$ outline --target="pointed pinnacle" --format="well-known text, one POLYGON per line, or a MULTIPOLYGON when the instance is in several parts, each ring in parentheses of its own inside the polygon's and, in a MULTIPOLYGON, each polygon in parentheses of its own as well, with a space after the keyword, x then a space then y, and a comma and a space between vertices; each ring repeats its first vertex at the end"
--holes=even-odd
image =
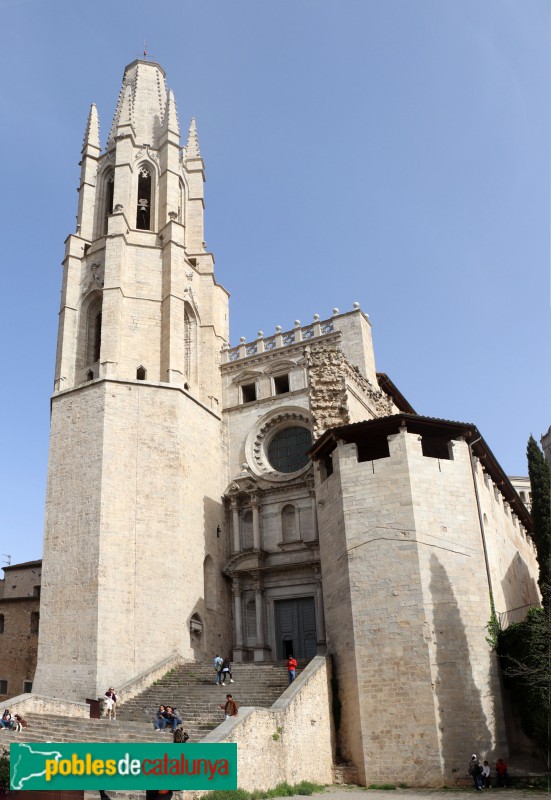
POLYGON ((83 150, 88 145, 100 149, 99 128, 99 119, 96 105, 92 102, 90 109, 83 141, 83 150))
POLYGON ((133 116, 132 89, 129 83, 125 87, 121 105, 120 115, 118 121, 118 126, 132 123, 133 116))
POLYGON ((186 150, 186 159, 195 158, 201 158, 199 146, 197 130, 195 118, 192 117, 189 130, 188 139, 186 150))
POLYGON ((173 132, 179 137, 180 133, 179 125, 176 106, 174 95, 172 90, 169 91, 166 104, 165 115, 163 122, 163 126, 165 130, 173 132))

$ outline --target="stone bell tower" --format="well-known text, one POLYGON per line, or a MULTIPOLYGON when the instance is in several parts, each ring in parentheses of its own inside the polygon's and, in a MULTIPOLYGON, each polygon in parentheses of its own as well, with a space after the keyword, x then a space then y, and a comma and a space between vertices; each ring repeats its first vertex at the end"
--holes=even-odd
POLYGON ((81 699, 118 686, 176 651, 189 658, 229 646, 223 610, 227 605, 221 569, 226 553, 216 530, 222 519, 221 496, 227 480, 222 450, 220 349, 228 339, 228 294, 214 279, 214 261, 203 240, 204 168, 193 118, 186 146, 182 148, 175 101, 159 64, 138 60, 127 66, 106 148, 101 151, 97 107, 91 106, 82 152, 77 229, 66 241, 51 425, 38 663, 34 686, 36 693, 81 699))

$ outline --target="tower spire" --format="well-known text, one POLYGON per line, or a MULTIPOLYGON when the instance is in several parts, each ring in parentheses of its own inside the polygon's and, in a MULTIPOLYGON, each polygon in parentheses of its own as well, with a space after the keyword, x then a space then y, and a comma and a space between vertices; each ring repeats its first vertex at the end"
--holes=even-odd
POLYGON ((132 124, 132 87, 128 84, 125 86, 118 123, 119 126, 123 125, 132 124))
POLYGON ((81 172, 79 190, 79 202, 77 216, 77 233, 86 240, 92 240, 93 230, 97 168, 101 150, 99 136, 99 119, 96 105, 92 104, 88 115, 82 147, 81 172))
POLYGON ((121 89, 109 138, 109 144, 121 133, 120 128, 124 126, 132 126, 132 131, 135 141, 141 145, 146 143, 155 148, 158 147, 167 100, 167 92, 165 74, 160 65, 153 62, 137 59, 125 68, 121 89))
POLYGON ((186 150, 186 159, 197 158, 201 158, 201 153, 200 153, 196 121, 194 117, 192 117, 189 128, 188 139, 186 150))
POLYGON ((82 151, 84 152, 88 146, 100 149, 99 128, 99 118, 96 105, 92 102, 87 121, 83 142, 83 146, 82 151))
POLYGON ((172 90, 169 90, 167 100, 163 125, 165 131, 175 134, 179 140, 180 132, 176 106, 174 95, 172 90))

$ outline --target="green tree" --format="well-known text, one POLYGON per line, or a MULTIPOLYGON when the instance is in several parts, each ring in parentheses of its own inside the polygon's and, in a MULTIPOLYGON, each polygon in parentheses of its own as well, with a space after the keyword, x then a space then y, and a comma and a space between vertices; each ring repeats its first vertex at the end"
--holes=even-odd
POLYGON ((532 492, 532 510, 533 530, 532 537, 535 544, 540 573, 539 582, 544 608, 549 611, 551 596, 551 472, 540 448, 534 438, 530 436, 527 448, 528 470, 532 492))
POLYGON ((535 545, 540 574, 539 583, 544 608, 532 608, 523 622, 509 627, 498 635, 497 651, 500 656, 505 682, 511 690, 511 697, 526 733, 537 744, 549 767, 550 763, 551 729, 551 509, 551 472, 537 443, 531 435, 527 448, 528 468, 532 492, 532 512, 533 528, 532 537, 535 545))
POLYGON ((510 689, 510 697, 524 731, 537 746, 545 760, 548 762, 550 741, 549 731, 551 674, 550 663, 550 632, 547 613, 544 608, 532 608, 523 622, 511 625, 499 634, 497 651, 501 659, 505 685, 510 689))
POLYGON ((2 755, 0 758, 0 790, 4 789, 5 790, 9 789, 10 773, 10 765, 9 760, 6 756, 2 755))

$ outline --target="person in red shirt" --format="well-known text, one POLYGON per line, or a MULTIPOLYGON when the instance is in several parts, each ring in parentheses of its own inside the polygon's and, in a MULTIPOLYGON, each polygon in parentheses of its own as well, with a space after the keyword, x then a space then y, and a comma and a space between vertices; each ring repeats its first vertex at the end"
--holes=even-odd
POLYGON ((293 682, 296 676, 297 661, 294 658, 292 654, 287 658, 287 666, 289 678, 289 685, 293 682))
POLYGON ((495 766, 496 770, 496 786, 499 787, 507 786, 509 781, 508 778, 507 765, 500 757, 497 761, 495 766))

